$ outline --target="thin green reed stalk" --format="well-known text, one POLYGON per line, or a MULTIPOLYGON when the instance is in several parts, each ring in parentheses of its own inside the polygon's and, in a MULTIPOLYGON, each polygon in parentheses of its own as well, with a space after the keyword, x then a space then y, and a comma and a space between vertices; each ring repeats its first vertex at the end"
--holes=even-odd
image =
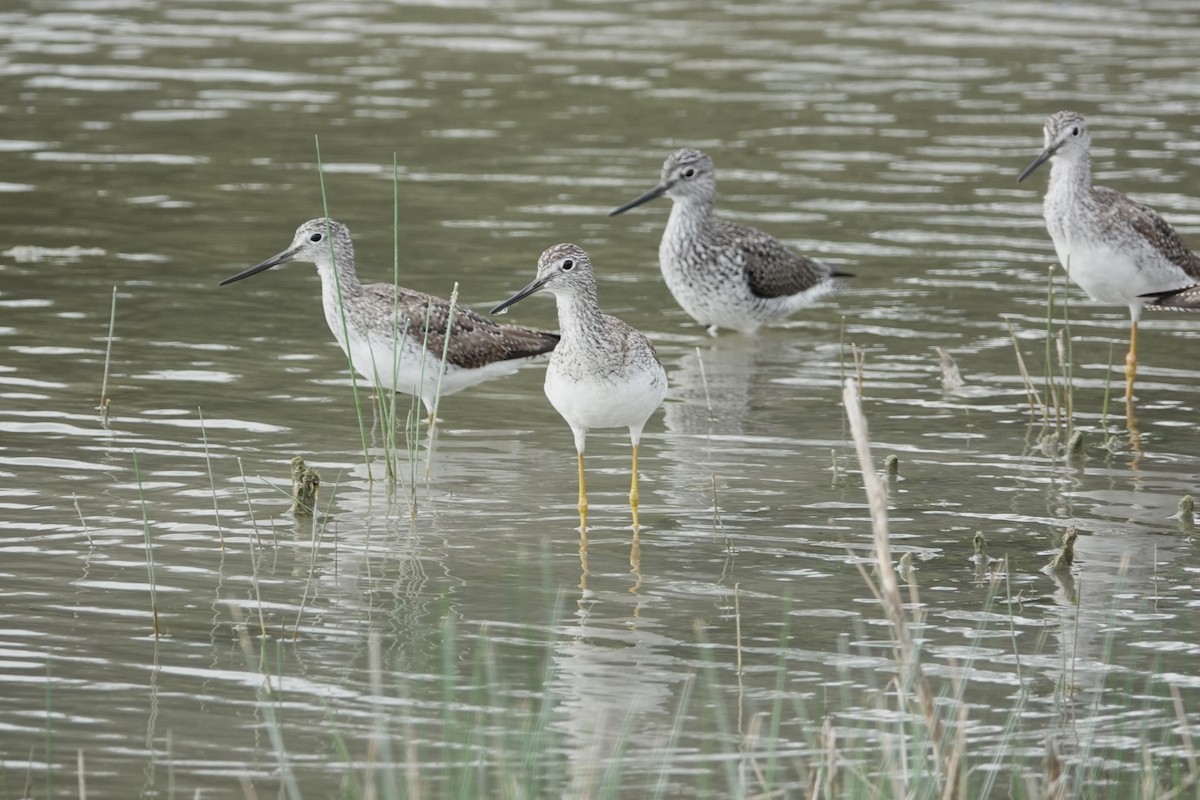
POLYGON ((237 626, 240 644, 248 669, 259 673, 262 677, 262 682, 256 689, 256 698, 262 713, 269 740, 276 757, 280 779, 280 796, 285 797, 289 800, 300 800, 302 795, 284 743, 282 723, 276 712, 276 694, 272 691, 270 675, 265 666, 265 645, 260 649, 257 659, 242 619, 240 609, 236 606, 231 606, 231 613, 237 626))
POLYGON ((1058 430, 1061 425, 1061 410, 1057 388, 1054 382, 1053 371, 1053 335, 1052 324, 1054 308, 1054 286, 1053 277, 1054 265, 1051 264, 1048 271, 1046 331, 1044 361, 1044 375, 1046 390, 1047 402, 1052 404, 1055 417, 1055 429, 1058 430))
POLYGON ((1064 338, 1063 345, 1063 354, 1064 398, 1066 406, 1067 438, 1073 433, 1074 417, 1073 388, 1073 348, 1071 335, 1069 305, 1069 256, 1068 263, 1064 268, 1063 279, 1063 298, 1062 305, 1064 318, 1062 332, 1064 338))
POLYGON ((455 281, 449 300, 441 356, 438 366, 438 371, 428 429, 428 445, 424 480, 429 481, 432 457, 434 450, 434 437, 442 388, 442 381, 445 375, 451 340, 452 331, 457 309, 458 300, 459 284, 455 281))
POLYGON ((1110 342, 1108 362, 1108 366, 1106 373, 1105 383, 1102 407, 1101 426, 1106 436, 1108 435, 1108 413, 1111 397, 1111 379, 1112 373, 1114 344, 1110 342))
MULTIPOLYGON (((562 785, 561 762, 554 758, 546 758, 547 754, 559 752, 551 725, 559 708, 548 688, 554 685, 560 664, 555 657, 555 641, 552 633, 545 638, 544 666, 537 688, 532 694, 539 706, 538 711, 528 735, 523 737, 524 750, 521 758, 522 776, 525 786, 532 788, 541 785, 548 790, 562 785)), ((547 616, 548 623, 545 630, 553 632, 561 620, 564 596, 562 591, 554 592, 554 601, 547 616)), ((551 587, 549 569, 543 565, 543 585, 548 593, 554 591, 551 587)))
POLYGON ((328 205, 319 146, 319 136, 314 136, 318 174, 322 203, 323 213, 327 226, 326 237, 333 266, 333 274, 344 339, 347 343, 346 356, 350 371, 353 397, 360 430, 361 441, 368 480, 373 480, 372 475, 366 429, 359 397, 356 373, 351 355, 350 341, 339 271, 333 244, 332 230, 328 223, 329 217, 328 205))
POLYGON ((107 339, 100 400, 100 408, 103 419, 107 420, 110 403, 110 399, 107 392, 107 388, 110 370, 112 348, 114 337, 117 294, 117 286, 113 286, 109 326, 107 339))
MULTIPOLYGON (((715 673, 716 667, 709 643, 704 634, 703 624, 698 620, 694 623, 693 631, 697 639, 697 648, 702 661, 701 678, 711 700, 702 706, 712 714, 716 730, 722 740, 727 741, 732 738, 732 729, 715 673)), ((733 797, 738 781, 736 765, 732 759, 720 759, 728 794, 733 797)), ((744 791, 739 794, 744 796, 744 791)))
POLYGON ((203 417, 202 409, 198 407, 199 419, 208 477, 213 501, 214 517, 218 532, 220 546, 221 550, 225 550, 225 544, 223 536, 223 530, 220 519, 218 502, 211 462, 210 454, 203 417))
MULTIPOLYGON (((393 156, 393 263, 392 361, 394 375, 393 384, 399 380, 398 367, 404 340, 408 333, 409 322, 406 318, 400 331, 399 299, 399 204, 398 159, 394 151, 393 156)), ((397 418, 397 385, 392 385, 386 404, 380 397, 380 408, 384 410, 386 472, 389 484, 394 485, 399 476, 399 458, 396 450, 397 418)))
POLYGON ((787 693, 787 671, 786 656, 789 636, 792 600, 790 593, 785 595, 785 605, 782 625, 779 636, 779 662, 776 669, 776 682, 768 735, 768 740, 772 743, 765 770, 766 785, 763 787, 766 792, 771 790, 780 773, 778 748, 779 734, 783 712, 783 699, 787 693))
MULTIPOLYGON (((378 770, 382 784, 382 798, 397 798, 401 796, 395 773, 391 766, 396 762, 391 747, 392 740, 388 728, 388 718, 382 706, 378 704, 376 713, 373 718, 371 737, 375 745, 376 759, 387 767, 378 770)), ((370 631, 368 638, 368 662, 371 690, 375 697, 384 698, 381 637, 378 631, 370 631)))
POLYGON ((844 384, 845 378, 845 330, 846 318, 843 314, 840 319, 839 324, 839 382, 844 384))
POLYGON ((258 581, 257 566, 258 556, 254 546, 257 539, 260 549, 262 545, 254 515, 243 464, 240 455, 237 460, 253 528, 254 537, 249 538, 250 550, 252 561, 252 584, 256 597, 261 635, 266 637, 266 630, 258 581))
MULTIPOLYGON (((419 417, 418 404, 420 400, 415 394, 406 430, 408 445, 408 459, 410 475, 410 487, 409 509, 411 518, 415 518, 417 512, 416 495, 418 480, 419 442, 419 417)), ((431 297, 427 302, 422 340, 422 352, 427 354, 432 326, 433 308, 433 301, 431 297)), ((417 386, 424 387, 425 369, 428 359, 422 358, 417 377, 417 386)), ((434 406, 431 410, 430 426, 433 426, 436 413, 437 396, 440 392, 440 374, 434 406)), ((449 342, 449 329, 447 325, 446 342, 449 342)))
POLYGON ((408 320, 404 320, 402 328, 399 310, 400 289, 399 284, 398 178, 398 169, 395 153, 393 159, 393 264, 390 364, 389 372, 392 376, 391 386, 384 385, 381 376, 385 373, 381 368, 372 341, 367 341, 374 377, 374 407, 377 419, 382 422, 383 428, 382 444, 383 448, 385 479, 389 487, 394 487, 399 477, 399 461, 396 444, 397 436, 396 396, 398 392, 399 365, 408 329, 408 320))
POLYGON ((692 693, 695 683, 695 673, 690 673, 685 678, 682 686, 677 694, 677 705, 675 715, 665 743, 660 753, 661 757, 658 769, 658 777, 651 797, 655 800, 661 800, 666 797, 671 773, 671 757, 675 753, 683 730, 687 722, 686 713, 689 707, 692 693))
POLYGON ((441 666, 442 692, 441 704, 443 713, 442 720, 442 759, 445 764, 450 765, 455 763, 450 741, 453 728, 453 718, 454 698, 457 680, 455 644, 456 628, 452 610, 447 609, 442 626, 442 662, 441 666))
POLYGON ((375 410, 383 425, 383 444, 385 463, 385 476, 389 486, 394 486, 399 479, 398 458, 396 445, 397 423, 396 397, 398 393, 396 382, 398 378, 400 356, 396 348, 402 348, 408 329, 408 323, 406 319, 403 328, 399 327, 398 298, 398 287, 394 287, 395 294, 392 325, 392 360, 393 386, 384 386, 380 378, 382 372, 376 359, 373 345, 368 344, 375 376, 375 410))
POLYGON ((52 708, 51 663, 51 654, 48 649, 46 657, 45 707, 46 711, 44 736, 45 740, 46 784, 46 798, 53 798, 53 741, 52 708))
POLYGON ((431 429, 436 423, 436 417, 440 399, 442 380, 444 376, 446 367, 446 361, 450 347, 452 328, 457 307, 459 284, 455 282, 450 296, 440 364, 438 373, 430 424, 431 429))
POLYGON ((155 641, 159 638, 160 631, 159 627, 153 554, 152 549, 152 541, 144 492, 136 450, 134 450, 132 457, 135 476, 137 483, 143 518, 143 524, 152 614, 152 624, 155 641))

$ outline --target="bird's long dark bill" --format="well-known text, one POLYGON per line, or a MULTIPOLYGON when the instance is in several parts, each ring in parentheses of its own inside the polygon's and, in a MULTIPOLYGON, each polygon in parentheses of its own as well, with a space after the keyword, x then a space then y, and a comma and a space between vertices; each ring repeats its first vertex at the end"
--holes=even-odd
POLYGON ((503 314, 511 306, 525 298, 539 291, 546 284, 546 279, 536 279, 511 297, 492 308, 490 314, 503 314))
POLYGON ((1054 146, 1049 146, 1039 156, 1032 161, 1018 177, 1016 181, 1021 182, 1052 156, 1055 152, 1057 148, 1054 146))
POLYGON ((638 197, 616 208, 609 212, 608 216, 614 216, 641 205, 662 195, 670 188, 670 184, 665 183, 661 183, 638 197))
POLYGON ((295 254, 294 250, 290 249, 282 252, 262 262, 239 273, 223 280, 219 285, 222 286, 230 284, 252 276, 258 273, 291 260, 295 254))

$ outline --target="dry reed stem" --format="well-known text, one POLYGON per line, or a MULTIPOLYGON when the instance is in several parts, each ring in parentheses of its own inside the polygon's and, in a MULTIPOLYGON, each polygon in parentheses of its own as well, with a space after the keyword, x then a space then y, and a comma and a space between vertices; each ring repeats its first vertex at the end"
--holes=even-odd
POLYGON ((743 672, 743 657, 740 606, 740 601, 739 594, 740 584, 735 582, 734 587, 735 632, 737 674, 739 678, 739 683, 743 672))
POLYGON ((117 293, 118 287, 114 285, 113 289, 109 324, 99 405, 102 416, 102 421, 106 423, 109 415, 110 401, 107 390, 110 368, 112 347, 114 336, 117 293))
POLYGON ((937 716, 933 691, 923 673, 908 623, 898 578, 893 566, 890 548, 886 489, 873 465, 866 419, 862 409, 860 383, 852 378, 844 382, 843 401, 856 450, 869 505, 875 550, 878 587, 860 564, 864 578, 879 600, 890 623, 893 642, 901 669, 901 689, 910 688, 915 690, 934 750, 937 766, 946 785, 956 785, 957 759, 946 755, 943 728, 937 716))
POLYGON ((709 423, 713 422, 715 419, 707 377, 701 350, 698 346, 695 349, 702 387, 704 391, 706 407, 709 423))
POLYGON ((132 454, 133 467, 138 487, 138 491, 143 520, 144 539, 151 605, 152 626, 155 642, 159 639, 160 631, 157 602, 156 583, 154 571, 154 564, 151 531, 146 503, 136 450, 132 454))
POLYGON ((257 566, 258 556, 254 545, 257 539, 259 551, 262 545, 253 511, 253 505, 251 501, 244 469, 240 455, 237 459, 254 533, 254 538, 248 537, 249 548, 252 568, 252 585, 257 602, 261 636, 266 637, 267 631, 263 614, 261 595, 259 587, 257 566))
MULTIPOLYGON (((1005 320, 1013 344, 1019 372, 1023 382, 1030 408, 1031 416, 1036 416, 1038 407, 1044 408, 1040 397, 1033 383, 1020 350, 1019 344, 1010 320, 1005 320)), ((1046 414, 1043 413, 1043 420, 1046 414)))
MULTIPOLYGON (((94 547, 94 542, 91 536, 90 529, 87 524, 81 509, 77 495, 72 493, 73 502, 78 515, 86 538, 90 547, 94 547)), ((1181 512, 1182 510, 1182 500, 1181 502, 1181 512)))
POLYGON ((218 502, 211 462, 210 452, 204 422, 202 409, 198 406, 198 413, 206 466, 213 502, 214 518, 217 526, 220 548, 224 552, 225 546, 218 502))

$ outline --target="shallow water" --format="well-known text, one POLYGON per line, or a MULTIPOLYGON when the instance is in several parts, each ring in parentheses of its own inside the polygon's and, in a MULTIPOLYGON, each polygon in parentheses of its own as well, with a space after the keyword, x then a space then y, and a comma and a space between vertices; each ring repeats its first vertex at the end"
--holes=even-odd
MULTIPOLYGON (((1051 245, 1039 217, 1043 173, 1018 186, 1014 178, 1040 149, 1043 117, 1068 106, 1092 120, 1097 179, 1157 208, 1193 243, 1200 242, 1195 56, 1200 20, 1189 4, 957 3, 513 3, 30 3, 0 13, 5 213, 0 218, 0 765, 7 785, 76 797, 79 758, 93 795, 243 796, 239 775, 270 793, 292 772, 306 796, 331 796, 381 754, 376 730, 428 791, 466 796, 462 763, 532 750, 549 794, 592 795, 614 753, 625 793, 649 794, 663 775, 670 796, 731 796, 748 773, 743 755, 784 760, 784 785, 798 787, 827 713, 846 751, 875 759, 894 661, 882 615, 857 567, 870 559, 870 519, 839 399, 858 347, 876 459, 898 454, 901 479, 890 488, 893 549, 915 557, 927 670, 942 687, 963 676, 974 770, 1040 756, 1049 733, 1067 758, 1133 768, 1146 741, 1164 762, 1182 747, 1170 690, 1179 691, 1189 726, 1197 704, 1194 544, 1173 517, 1180 497, 1199 488, 1197 319, 1153 315, 1143 327, 1135 426, 1117 398, 1128 313, 1092 304, 1057 273, 1053 332, 1069 327, 1074 416, 1088 457, 1068 462, 1029 407, 1009 328, 1043 393, 1051 245), (628 518, 628 440, 619 430, 589 436, 590 533, 579 540, 571 434, 542 396, 540 367, 444 399, 437 440, 415 437, 419 463, 389 492, 377 428, 365 459, 345 359, 323 325, 314 269, 299 264, 220 289, 216 282, 284 248, 299 222, 322 214, 322 175, 330 214, 352 227, 363 277, 390 280, 396 187, 401 283, 485 309, 527 283, 545 246, 575 240, 593 255, 603 306, 651 335, 668 369, 672 393, 642 439, 642 531, 634 540, 628 518), (605 212, 654 184, 664 156, 683 144, 705 148, 718 166, 721 211, 857 274, 852 289, 754 337, 705 335, 673 302, 654 265, 666 200, 609 220, 605 212), (299 453, 322 472, 318 526, 286 515, 289 459, 299 453), (1065 527, 1079 529, 1073 579, 1042 573, 1065 527), (983 573, 970 559, 977 530, 1010 568, 1008 583, 983 573), (117 292, 107 425, 98 411, 113 289, 117 292), (145 531, 149 529, 162 639, 153 639, 145 531), (943 391, 937 345, 955 357, 965 385, 943 391), (519 731, 546 704, 541 741, 519 731)), ((531 299, 510 312, 512 322, 554 327, 553 303, 531 299)))

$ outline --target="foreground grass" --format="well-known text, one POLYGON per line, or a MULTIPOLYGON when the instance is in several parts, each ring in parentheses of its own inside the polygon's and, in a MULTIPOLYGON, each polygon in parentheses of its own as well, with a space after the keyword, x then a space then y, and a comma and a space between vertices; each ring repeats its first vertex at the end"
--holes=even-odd
MULTIPOLYGON (((932 659, 924 650, 922 605, 912 580, 892 569, 885 485, 876 472, 856 378, 847 379, 844 398, 875 535, 875 572, 863 571, 863 581, 878 601, 891 651, 890 665, 878 665, 878 648, 855 664, 848 642, 878 640, 878 627, 863 623, 847 641, 839 681, 796 689, 788 649, 794 646, 786 612, 780 634, 779 662, 765 684, 761 668, 747 694, 742 673, 741 622, 734 592, 733 615, 716 628, 697 625, 692 674, 672 685, 666 707, 654 715, 670 722, 648 732, 632 675, 626 710, 589 715, 579 696, 563 689, 581 678, 563 673, 563 648, 571 647, 576 630, 559 607, 552 609, 543 631, 545 652, 530 655, 528 642, 521 644, 527 669, 514 678, 503 638, 479 631, 467 639, 447 612, 440 633, 442 655, 436 676, 413 677, 375 633, 368 638, 370 732, 337 730, 331 736, 332 761, 318 767, 321 774, 340 776, 341 798, 542 797, 884 798, 1200 798, 1199 769, 1183 697, 1152 674, 1107 668, 1115 663, 1116 608, 1101 651, 1104 664, 1078 667, 1069 653, 1053 669, 1024 666, 1013 634, 1014 681, 1007 713, 980 701, 971 682, 975 655, 932 659), (719 628, 724 645, 714 645, 708 638, 719 628)), ((304 774, 312 774, 312 763, 300 767, 287 753, 289 732, 270 663, 278 663, 277 642, 242 639, 248 665, 262 673, 261 721, 276 760, 279 796, 306 797, 304 774)), ((985 575, 1004 602, 981 609, 980 635, 1012 629, 1010 593, 1003 570, 985 575)), ((1069 572, 1055 573, 1068 597, 1078 604, 1082 594, 1068 590, 1069 572)), ((1062 616, 1064 626, 1077 624, 1083 609, 1062 616)))

